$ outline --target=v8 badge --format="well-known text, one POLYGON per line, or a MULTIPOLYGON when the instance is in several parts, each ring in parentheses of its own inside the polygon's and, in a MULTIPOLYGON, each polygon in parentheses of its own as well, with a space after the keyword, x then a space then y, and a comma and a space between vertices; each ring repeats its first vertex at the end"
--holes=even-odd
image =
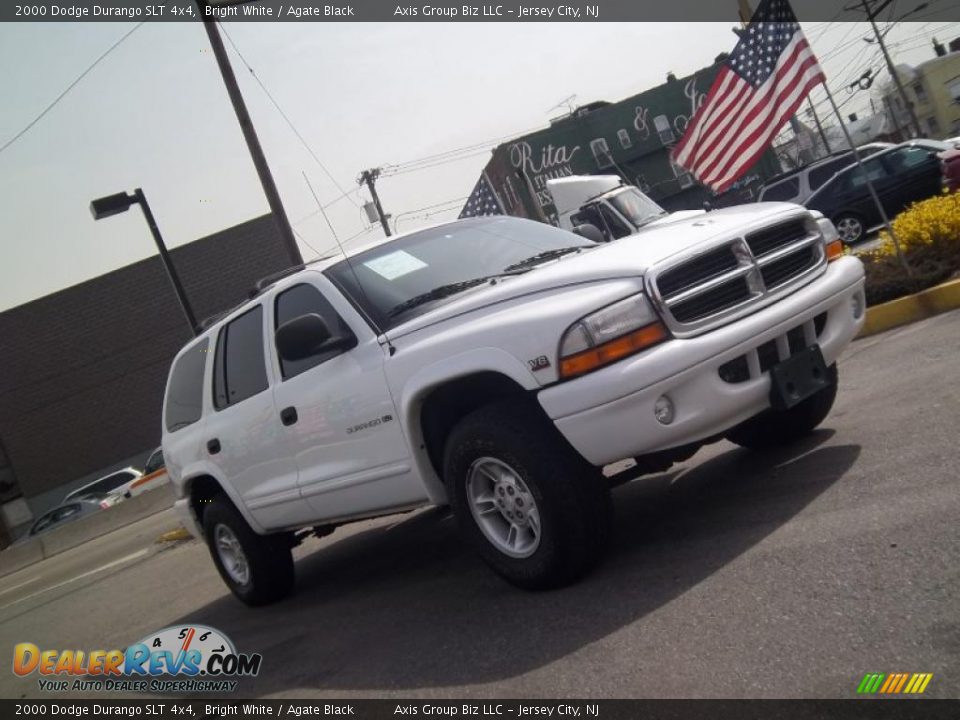
POLYGON ((541 356, 527 361, 532 371, 537 371, 549 368, 551 364, 547 356, 541 354, 541 356))

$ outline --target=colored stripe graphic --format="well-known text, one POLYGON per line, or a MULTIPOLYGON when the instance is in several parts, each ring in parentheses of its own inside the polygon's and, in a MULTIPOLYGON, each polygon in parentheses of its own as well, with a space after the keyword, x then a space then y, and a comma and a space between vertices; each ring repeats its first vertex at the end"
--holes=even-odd
POLYGON ((933 673, 866 673, 857 688, 857 694, 923 694, 933 677, 933 673))

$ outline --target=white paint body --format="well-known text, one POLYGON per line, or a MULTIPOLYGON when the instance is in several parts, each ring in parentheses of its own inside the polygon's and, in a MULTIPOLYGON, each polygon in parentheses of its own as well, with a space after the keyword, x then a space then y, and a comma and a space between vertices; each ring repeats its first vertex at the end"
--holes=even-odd
POLYGON ((460 294, 389 331, 389 343, 370 326, 322 272, 341 258, 315 264, 282 280, 205 331, 213 349, 221 326, 258 303, 264 305, 263 333, 269 390, 218 412, 212 402, 213 351, 206 361, 202 419, 181 430, 162 434, 167 468, 179 498, 175 504, 188 528, 199 531, 189 505, 189 484, 200 475, 214 478, 257 532, 287 530, 379 515, 447 501, 445 490, 426 453, 420 422, 421 403, 429 392, 449 381, 480 372, 500 373, 537 398, 546 414, 577 451, 595 466, 716 436, 768 407, 769 375, 732 386, 719 380, 717 366, 825 312, 829 315, 819 343, 827 362, 832 364, 864 323, 849 310, 854 296, 862 300, 863 268, 852 256, 832 262, 778 301, 695 337, 677 337, 582 377, 559 382, 558 344, 566 329, 589 313, 647 289, 643 275, 661 262, 807 212, 788 204, 751 204, 683 218, 623 239, 540 265, 530 272, 460 294), (357 345, 337 357, 282 383, 274 346, 273 301, 278 293, 300 283, 311 283, 321 291, 357 336, 357 345), (671 394, 678 417, 669 427, 655 422, 652 405, 664 393, 671 394), (280 423, 280 410, 295 403, 300 420, 289 428, 280 423), (210 456, 205 445, 212 436, 220 439, 222 451, 210 456), (550 366, 532 371, 529 361, 544 355, 550 366), (391 419, 354 433, 357 426, 388 415, 391 419))

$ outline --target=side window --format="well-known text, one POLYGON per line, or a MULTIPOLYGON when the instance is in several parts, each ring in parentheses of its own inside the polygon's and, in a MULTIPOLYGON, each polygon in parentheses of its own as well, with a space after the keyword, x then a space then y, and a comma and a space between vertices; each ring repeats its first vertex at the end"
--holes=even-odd
POLYGON ((848 188, 856 190, 866 189, 867 177, 871 182, 879 180, 888 175, 880 161, 875 159, 864 163, 863 166, 859 166, 852 168, 850 172, 845 175, 845 184, 843 190, 848 188))
POLYGON ((888 154, 885 159, 892 173, 903 172, 922 165, 931 162, 930 154, 931 150, 919 147, 909 147, 897 150, 888 154))
POLYGON ((202 412, 203 375, 207 356, 209 341, 205 338, 179 357, 172 371, 167 391, 165 417, 165 424, 168 432, 172 432, 187 426, 200 419, 202 412))
MULTIPOLYGON (((275 321, 277 327, 297 317, 307 314, 316 314, 321 316, 325 321, 332 334, 345 337, 353 337, 352 331, 317 288, 309 284, 299 284, 277 295, 275 303, 275 321)), ((343 349, 332 349, 301 360, 290 361, 279 358, 283 379, 290 379, 342 353, 343 349)))
POLYGON ((149 474, 165 466, 162 451, 158 449, 148 458, 144 468, 144 474, 149 474))
POLYGON ((631 234, 631 230, 618 215, 605 205, 601 203, 600 211, 607 226, 615 239, 625 237, 631 234))
POLYGON ((847 157, 826 163, 811 170, 808 176, 808 181, 811 191, 816 190, 830 179, 836 173, 845 167, 855 162, 852 157, 847 157))
POLYGON ((760 201, 789 201, 795 199, 800 193, 799 178, 795 176, 764 188, 761 193, 760 201))
POLYGON ((262 306, 258 306, 230 322, 221 330, 218 338, 215 358, 214 383, 214 405, 219 409, 242 401, 267 389, 268 385, 264 360, 262 327, 263 315, 262 306))

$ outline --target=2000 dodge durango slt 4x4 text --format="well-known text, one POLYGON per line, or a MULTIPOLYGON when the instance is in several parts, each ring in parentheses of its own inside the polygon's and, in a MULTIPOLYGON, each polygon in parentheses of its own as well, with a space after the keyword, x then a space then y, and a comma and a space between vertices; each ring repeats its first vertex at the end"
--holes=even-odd
POLYGON ((326 534, 339 524, 435 504, 450 504, 463 533, 496 572, 521 588, 552 588, 577 580, 601 557, 611 526, 610 484, 600 468, 633 457, 641 467, 659 471, 723 436, 747 448, 787 442, 815 428, 828 415, 837 391, 836 359, 864 323, 863 267, 856 258, 844 256, 832 223, 796 205, 764 203, 712 211, 602 245, 545 224, 505 216, 464 220, 392 238, 348 255, 318 261, 261 283, 255 297, 216 320, 175 357, 165 398, 162 448, 178 498, 176 507, 193 533, 204 536, 222 578, 239 598, 252 606, 277 600, 293 589, 292 547, 308 533, 326 534))

